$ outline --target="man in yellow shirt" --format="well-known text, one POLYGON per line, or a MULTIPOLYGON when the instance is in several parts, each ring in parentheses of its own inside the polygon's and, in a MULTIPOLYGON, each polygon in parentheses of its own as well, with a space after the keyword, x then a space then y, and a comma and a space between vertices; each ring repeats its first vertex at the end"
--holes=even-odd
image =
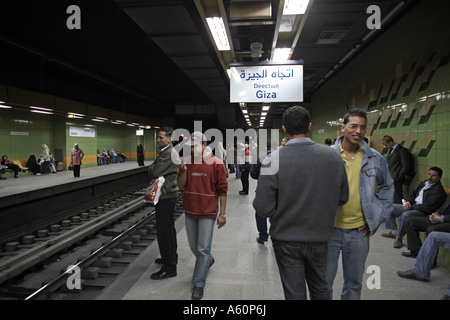
POLYGON ((369 249, 369 236, 374 234, 381 223, 385 222, 392 209, 392 202, 394 190, 393 183, 384 157, 377 151, 369 147, 363 139, 367 129, 367 117, 366 112, 360 109, 352 109, 345 115, 341 130, 343 134, 332 147, 339 153, 345 162, 349 188, 349 199, 347 203, 339 208, 335 222, 333 235, 328 242, 327 280, 330 298, 332 298, 334 279, 337 271, 339 258, 341 251, 344 276, 344 284, 341 296, 343 300, 356 300, 360 299, 363 275, 365 271, 365 264, 369 249))

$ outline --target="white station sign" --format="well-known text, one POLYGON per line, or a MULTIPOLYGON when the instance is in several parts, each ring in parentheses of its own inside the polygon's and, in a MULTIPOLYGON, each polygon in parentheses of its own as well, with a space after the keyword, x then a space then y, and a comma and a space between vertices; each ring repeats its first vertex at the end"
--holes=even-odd
POLYGON ((286 65, 271 65, 249 66, 231 66, 230 71, 230 102, 250 102, 254 103, 277 102, 303 102, 303 65, 297 64, 288 64, 286 65))

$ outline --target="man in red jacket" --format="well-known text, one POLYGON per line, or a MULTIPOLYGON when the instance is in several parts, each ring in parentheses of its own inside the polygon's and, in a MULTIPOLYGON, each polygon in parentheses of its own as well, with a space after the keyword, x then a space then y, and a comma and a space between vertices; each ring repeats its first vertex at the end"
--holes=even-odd
POLYGON ((227 174, 223 162, 212 154, 205 150, 207 145, 206 138, 201 132, 194 132, 187 144, 191 145, 191 156, 184 159, 183 163, 179 166, 180 172, 178 179, 178 187, 184 190, 183 206, 185 210, 186 224, 186 231, 190 247, 196 258, 196 262, 193 275, 193 288, 192 299, 197 300, 203 298, 203 289, 205 285, 209 268, 214 263, 214 259, 211 254, 211 246, 215 221, 219 229, 226 224, 226 204, 228 187, 227 174))

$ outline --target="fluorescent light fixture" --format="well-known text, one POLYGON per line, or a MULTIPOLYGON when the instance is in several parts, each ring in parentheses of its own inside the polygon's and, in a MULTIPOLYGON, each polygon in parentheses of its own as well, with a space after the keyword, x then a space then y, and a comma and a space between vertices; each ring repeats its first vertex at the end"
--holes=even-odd
POLYGON ((107 121, 109 119, 102 117, 100 117, 96 116, 95 118, 99 120, 107 121))
POLYGON ((115 120, 115 122, 122 123, 126 123, 126 121, 120 120, 115 120))
POLYGON ((0 108, 9 109, 13 107, 6 105, 4 105, 0 104, 0 108))
POLYGON ((311 0, 286 0, 284 5, 283 14, 284 15, 293 15, 304 14, 307 8, 310 1, 311 0))
POLYGON ((52 109, 47 108, 32 106, 28 106, 32 109, 51 112, 54 110, 52 109))
POLYGON ((284 62, 288 61, 291 50, 291 48, 275 48, 273 58, 272 60, 278 62, 284 62))
POLYGON ((93 120, 91 121, 101 122, 105 122, 105 120, 97 118, 94 118, 90 120, 93 120))
POLYGON ((243 114, 248 114, 248 111, 245 109, 242 110, 243 114))
POLYGON ((261 117, 265 117, 267 114, 267 112, 262 112, 261 115, 261 117))
POLYGON ((262 107, 262 111, 268 111, 270 109, 270 105, 263 105, 262 107))
POLYGON ((32 112, 37 113, 48 114, 55 114, 52 112, 41 110, 32 109, 32 110, 29 111, 32 112))
POLYGON ((227 33, 223 21, 222 17, 207 17, 206 19, 210 30, 213 37, 218 50, 221 51, 229 51, 230 49, 230 45, 229 45, 227 33))

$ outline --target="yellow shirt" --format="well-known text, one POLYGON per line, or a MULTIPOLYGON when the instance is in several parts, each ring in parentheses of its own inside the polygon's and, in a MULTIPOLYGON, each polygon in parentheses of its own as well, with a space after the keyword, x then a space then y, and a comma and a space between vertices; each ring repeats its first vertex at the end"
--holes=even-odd
POLYGON ((338 228, 349 229, 358 228, 366 224, 365 218, 362 209, 360 193, 360 174, 363 152, 361 145, 360 147, 352 160, 348 159, 347 158, 341 146, 340 154, 346 165, 346 170, 349 187, 349 201, 344 205, 339 207, 338 213, 335 222, 334 226, 338 228))

